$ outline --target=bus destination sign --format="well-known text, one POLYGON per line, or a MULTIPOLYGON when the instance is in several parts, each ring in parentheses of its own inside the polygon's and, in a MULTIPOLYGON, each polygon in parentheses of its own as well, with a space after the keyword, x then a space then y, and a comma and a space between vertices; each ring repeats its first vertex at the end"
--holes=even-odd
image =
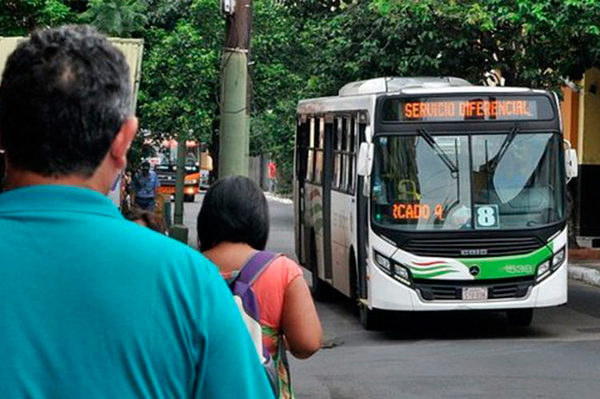
POLYGON ((415 221, 420 220, 429 220, 432 215, 438 220, 444 220, 444 216, 443 214, 444 210, 442 204, 435 204, 433 207, 427 204, 396 203, 392 205, 392 215, 394 220, 411 220, 415 221))
POLYGON ((529 96, 525 97, 513 97, 439 98, 440 97, 409 99, 405 98, 387 99, 383 105, 383 121, 415 121, 438 122, 465 121, 473 120, 478 121, 500 121, 552 119, 553 113, 548 97, 539 96, 529 96))

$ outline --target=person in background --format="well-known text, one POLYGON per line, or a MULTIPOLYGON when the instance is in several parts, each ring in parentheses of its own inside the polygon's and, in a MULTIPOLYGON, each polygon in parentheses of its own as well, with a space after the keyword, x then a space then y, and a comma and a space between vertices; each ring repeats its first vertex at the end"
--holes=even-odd
POLYGON ((141 163, 140 172, 136 173, 131 182, 131 189, 134 195, 134 201, 135 205, 145 210, 153 211, 155 207, 155 202, 158 188, 160 185, 157 175, 154 171, 150 169, 150 165, 148 161, 145 161, 141 163))
POLYGON ((275 192, 277 188, 277 167, 275 162, 271 160, 267 163, 268 172, 269 186, 269 191, 271 192, 275 192))
POLYGON ((272 389, 229 290, 213 264, 195 250, 124 219, 106 195, 119 173, 126 167, 127 153, 139 125, 131 110, 129 71, 124 55, 92 28, 77 25, 33 32, 9 57, 0 83, 0 147, 5 150, 7 171, 6 190, 0 196, 0 385, 2 398, 142 398, 224 398, 264 399, 273 397, 272 389))
MULTIPOLYGON (((211 186, 207 192, 198 216, 197 225, 200 251, 218 266, 224 278, 228 280, 234 279, 241 269, 257 252, 265 249, 269 231, 269 219, 268 204, 263 193, 255 183, 246 177, 232 176, 218 181, 211 186)), ((263 344, 268 350, 276 365, 280 390, 280 398, 292 398, 293 394, 286 359, 280 356, 280 346, 285 345, 294 356, 304 359, 309 357, 320 349, 322 337, 322 328, 308 287, 300 267, 292 260, 284 256, 278 256, 268 265, 252 285, 260 311, 260 322, 263 332, 263 344)))

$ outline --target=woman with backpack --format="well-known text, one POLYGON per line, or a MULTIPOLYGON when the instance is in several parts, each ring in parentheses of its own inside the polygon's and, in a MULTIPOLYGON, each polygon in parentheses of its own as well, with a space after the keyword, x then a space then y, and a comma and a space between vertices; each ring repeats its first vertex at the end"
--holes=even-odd
POLYGON ((261 189, 250 179, 240 176, 232 176, 217 181, 207 192, 198 216, 197 224, 199 247, 205 256, 218 266, 223 276, 232 288, 233 294, 242 298, 238 302, 242 312, 259 319, 259 327, 262 331, 262 343, 266 357, 270 357, 274 366, 274 388, 279 398, 294 398, 286 357, 286 349, 297 358, 306 359, 321 348, 322 328, 309 290, 300 267, 292 260, 284 256, 264 251, 269 233, 269 214, 267 201, 261 189), (246 304, 255 298, 258 316, 254 316, 253 306, 246 304), (245 286, 249 286, 249 293, 245 292, 245 286))

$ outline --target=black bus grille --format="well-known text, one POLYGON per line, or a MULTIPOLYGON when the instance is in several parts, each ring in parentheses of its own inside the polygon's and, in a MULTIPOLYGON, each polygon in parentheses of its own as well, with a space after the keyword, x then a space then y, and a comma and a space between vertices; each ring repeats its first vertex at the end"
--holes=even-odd
POLYGON ((544 244, 535 237, 514 237, 512 238, 484 238, 438 239, 410 239, 402 249, 419 256, 452 257, 468 258, 472 257, 501 256, 525 254, 537 250, 544 244))
POLYGON ((510 281, 501 280, 490 280, 483 283, 480 281, 445 281, 439 280, 435 281, 419 279, 413 281, 414 288, 420 293, 422 298, 427 301, 436 300, 462 300, 462 291, 463 287, 471 287, 476 286, 488 288, 488 299, 503 299, 522 298, 526 296, 529 290, 533 285, 533 277, 514 279, 510 281))

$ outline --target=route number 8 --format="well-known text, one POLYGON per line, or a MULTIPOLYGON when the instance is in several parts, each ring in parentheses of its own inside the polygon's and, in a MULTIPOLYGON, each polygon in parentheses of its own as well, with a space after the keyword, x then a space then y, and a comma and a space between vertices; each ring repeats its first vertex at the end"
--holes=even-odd
POLYGON ((498 227, 498 210, 497 206, 492 205, 482 206, 477 206, 476 212, 477 218, 477 223, 478 227, 485 228, 491 228, 498 227))

